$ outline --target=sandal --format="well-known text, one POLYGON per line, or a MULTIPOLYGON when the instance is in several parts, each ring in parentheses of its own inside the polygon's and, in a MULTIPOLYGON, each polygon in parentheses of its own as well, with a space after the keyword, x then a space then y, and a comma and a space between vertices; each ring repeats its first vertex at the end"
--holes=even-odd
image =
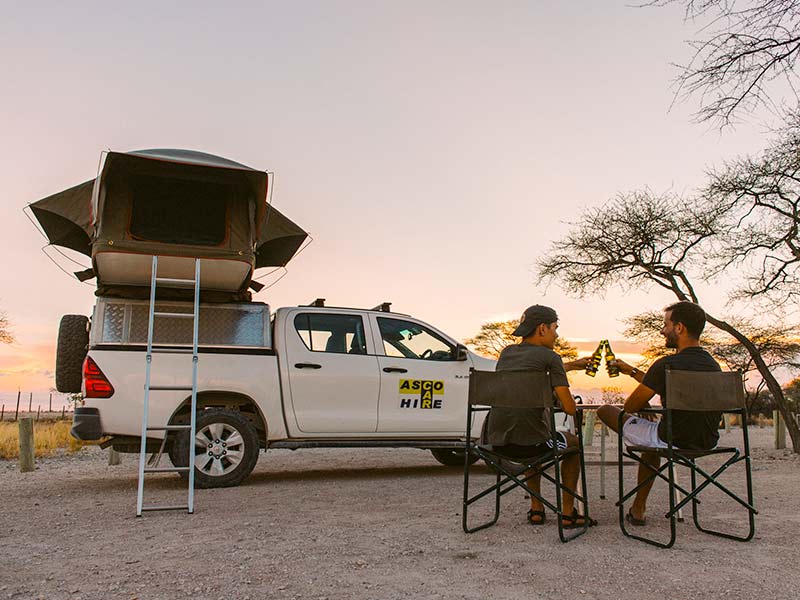
POLYGON ((597 521, 586 515, 582 515, 578 514, 576 509, 574 509, 571 515, 561 515, 563 529, 571 529, 596 526, 597 525, 597 521), (582 523, 577 522, 582 519, 582 523))
POLYGON ((546 520, 546 513, 542 510, 536 510, 530 509, 527 514, 527 518, 528 524, 533 525, 543 525, 546 520))
POLYGON ((646 526, 646 518, 639 519, 633 516, 629 509, 625 517, 626 522, 630 523, 631 525, 638 526, 646 526))

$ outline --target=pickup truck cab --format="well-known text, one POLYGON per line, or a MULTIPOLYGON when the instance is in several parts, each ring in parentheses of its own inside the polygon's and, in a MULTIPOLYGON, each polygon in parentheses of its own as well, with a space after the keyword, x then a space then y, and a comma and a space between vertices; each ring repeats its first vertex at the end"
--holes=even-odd
MULTIPOLYGON (((470 367, 493 371, 495 362, 476 355, 440 330, 412 316, 391 312, 387 303, 371 310, 327 307, 320 300, 311 305, 281 308, 272 317, 268 305, 260 303, 201 305, 197 398, 197 434, 193 445, 186 430, 148 433, 148 451, 168 454, 175 466, 186 466, 192 444, 197 487, 220 487, 239 484, 254 469, 260 449, 322 447, 409 447, 429 449, 441 464, 464 464, 463 448, 470 367)), ((140 451, 146 359, 147 302, 115 298, 98 298, 91 324, 82 371, 83 405, 75 411, 72 435, 81 440, 108 438, 104 443, 124 452, 140 451)), ((191 334, 186 329, 163 332, 163 346, 176 352, 152 354, 151 387, 191 387, 191 334)), ((189 423, 191 394, 183 390, 150 392, 148 425, 154 427, 189 423)), ((80 329, 74 314, 59 339, 59 357, 72 343, 65 332, 80 329)), ((158 310, 191 310, 186 302, 165 302, 158 310)), ((480 432, 479 422, 472 430, 480 432)))

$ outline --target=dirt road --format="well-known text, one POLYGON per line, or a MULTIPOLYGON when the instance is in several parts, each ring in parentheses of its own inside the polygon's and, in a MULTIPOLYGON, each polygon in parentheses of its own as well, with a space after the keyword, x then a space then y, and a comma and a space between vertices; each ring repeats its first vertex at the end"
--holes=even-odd
MULTIPOLYGON (((688 521, 679 525, 679 538, 673 550, 660 550, 623 538, 612 499, 599 500, 599 467, 588 467, 592 515, 601 523, 576 542, 560 544, 552 515, 545 526, 525 525, 526 501, 518 490, 505 497, 499 524, 470 536, 461 532, 461 471, 440 466, 427 452, 416 450, 329 450, 271 451, 262 457, 252 476, 240 488, 197 491, 195 514, 151 513, 136 519, 136 456, 124 454, 121 466, 107 466, 107 454, 95 447, 71 456, 39 460, 36 473, 19 474, 15 462, 0 462, 0 598, 89 599, 135 599, 400 598, 579 598, 627 600, 717 598, 797 599, 800 585, 796 551, 800 540, 800 459, 787 451, 770 450, 772 430, 753 429, 754 475, 758 510, 756 539, 745 544, 702 535, 688 521)), ((164 475, 147 486, 152 501, 179 500, 183 489, 176 475, 164 475)), ((715 492, 701 504, 713 526, 742 514, 715 492)), ((663 521, 664 485, 655 485, 648 529, 667 534, 663 521)), ((614 470, 608 469, 609 496, 616 495, 614 470)), ((484 466, 472 469, 480 479, 490 477, 484 466)))

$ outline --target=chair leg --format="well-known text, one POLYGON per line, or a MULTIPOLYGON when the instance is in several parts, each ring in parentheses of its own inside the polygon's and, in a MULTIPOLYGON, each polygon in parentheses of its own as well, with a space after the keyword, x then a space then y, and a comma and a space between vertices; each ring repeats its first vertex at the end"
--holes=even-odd
POLYGON ((501 480, 501 475, 499 471, 496 473, 495 494, 495 509, 493 518, 489 521, 474 527, 469 527, 468 522, 468 513, 469 507, 472 502, 469 497, 469 465, 465 466, 464 487, 462 510, 462 528, 465 533, 472 533, 489 527, 497 523, 500 514, 501 480))
MULTIPOLYGON (((632 458, 636 463, 643 464, 642 459, 633 452, 623 453, 621 445, 618 451, 619 500, 617 504, 619 508, 619 523, 622 533, 627 537, 661 548, 670 548, 674 545, 676 537, 676 518, 674 509, 676 504, 675 494, 676 490, 673 461, 669 459, 665 466, 668 471, 669 497, 670 511, 667 515, 670 521, 670 539, 666 543, 650 538, 632 533, 627 529, 625 521, 625 499, 626 495, 624 487, 623 461, 624 457, 632 458)), ((650 476, 650 479, 655 479, 660 471, 650 476)), ((645 483, 637 485, 637 489, 645 483)))
MULTIPOLYGON (((748 531, 747 535, 742 536, 710 529, 700 525, 696 499, 693 496, 692 508, 694 525, 701 532, 732 540, 745 542, 749 541, 753 538, 755 531, 755 516, 756 512, 753 506, 753 497, 750 456, 744 456, 746 474, 747 494, 748 531)), ((692 493, 694 494, 697 487, 696 482, 696 461, 692 459, 691 480, 692 493)), ((730 494, 732 493, 716 481, 713 483, 730 494)), ((719 473, 713 476, 715 480, 719 473)))

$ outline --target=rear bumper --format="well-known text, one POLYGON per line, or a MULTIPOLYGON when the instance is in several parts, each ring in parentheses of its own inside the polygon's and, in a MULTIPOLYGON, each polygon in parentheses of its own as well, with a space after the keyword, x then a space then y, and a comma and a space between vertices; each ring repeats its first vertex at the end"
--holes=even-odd
POLYGON ((97 440, 103 437, 99 411, 97 408, 81 407, 76 407, 74 412, 73 423, 70 433, 76 439, 84 441, 92 441, 97 440))

